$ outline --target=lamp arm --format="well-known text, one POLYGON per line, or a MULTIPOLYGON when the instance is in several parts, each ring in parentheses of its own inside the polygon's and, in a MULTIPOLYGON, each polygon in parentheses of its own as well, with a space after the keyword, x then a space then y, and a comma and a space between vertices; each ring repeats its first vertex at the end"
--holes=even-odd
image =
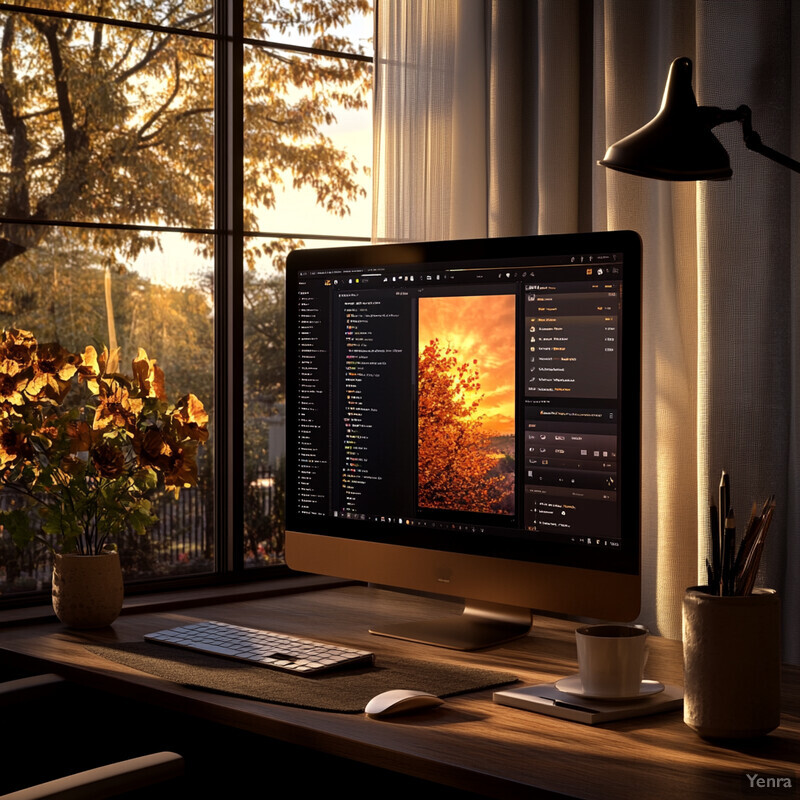
POLYGON ((764 156, 796 172, 800 172, 800 162, 763 144, 760 135, 752 129, 752 111, 747 105, 742 105, 734 110, 726 110, 709 106, 704 106, 697 108, 706 119, 709 129, 723 123, 737 121, 741 123, 744 141, 747 148, 764 156))

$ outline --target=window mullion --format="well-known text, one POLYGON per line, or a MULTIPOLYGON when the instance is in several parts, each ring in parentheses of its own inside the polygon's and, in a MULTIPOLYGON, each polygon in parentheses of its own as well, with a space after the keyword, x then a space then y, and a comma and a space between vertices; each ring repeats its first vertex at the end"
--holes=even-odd
POLYGON ((220 35, 217 44, 215 93, 216 123, 215 184, 215 325, 216 443, 215 452, 217 568, 222 574, 243 569, 243 540, 244 478, 242 398, 244 369, 243 334, 243 187, 243 24, 241 4, 217 0, 217 30, 220 35))

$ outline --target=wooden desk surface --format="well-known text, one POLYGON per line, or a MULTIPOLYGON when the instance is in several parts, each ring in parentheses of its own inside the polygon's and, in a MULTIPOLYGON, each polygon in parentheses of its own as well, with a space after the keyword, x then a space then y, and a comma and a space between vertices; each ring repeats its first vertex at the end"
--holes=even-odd
MULTIPOLYGON (((146 632, 192 620, 209 618, 334 640, 382 654, 497 668, 515 672, 524 683, 552 681, 577 671, 573 623, 537 617, 532 635, 489 651, 461 653, 372 636, 366 630, 374 621, 399 621, 458 611, 452 604, 353 585, 349 587, 155 613, 138 613, 121 616, 110 629, 96 632, 75 632, 55 623, 6 628, 0 634, 0 662, 31 670, 54 671, 78 683, 331 754, 491 797, 526 798, 554 793, 584 798, 727 798, 749 793, 746 773, 791 778, 796 796, 800 769, 800 669, 785 668, 782 727, 760 741, 722 746, 703 741, 683 723, 680 711, 591 727, 492 703, 492 690, 454 697, 439 709, 385 720, 293 708, 190 690, 97 657, 81 646, 87 642, 139 641, 146 632)), ((681 643, 653 637, 646 675, 667 683, 682 684, 681 643)))

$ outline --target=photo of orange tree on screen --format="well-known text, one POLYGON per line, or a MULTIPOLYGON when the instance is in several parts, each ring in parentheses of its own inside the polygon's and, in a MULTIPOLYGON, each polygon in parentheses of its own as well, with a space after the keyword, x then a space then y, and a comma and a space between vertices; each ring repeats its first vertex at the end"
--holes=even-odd
POLYGON ((428 297, 419 299, 418 410, 418 502, 420 507, 513 515, 515 492, 515 380, 515 298, 511 295, 428 297))

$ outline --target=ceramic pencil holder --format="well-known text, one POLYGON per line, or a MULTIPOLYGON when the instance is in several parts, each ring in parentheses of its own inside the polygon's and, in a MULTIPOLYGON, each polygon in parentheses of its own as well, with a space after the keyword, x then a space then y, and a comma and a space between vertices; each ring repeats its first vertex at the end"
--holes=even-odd
POLYGON ((780 725, 780 602, 775 590, 757 588, 753 594, 741 596, 717 596, 709 594, 705 586, 688 588, 683 599, 684 701, 684 722, 702 737, 728 739, 756 737, 767 733, 780 725))

